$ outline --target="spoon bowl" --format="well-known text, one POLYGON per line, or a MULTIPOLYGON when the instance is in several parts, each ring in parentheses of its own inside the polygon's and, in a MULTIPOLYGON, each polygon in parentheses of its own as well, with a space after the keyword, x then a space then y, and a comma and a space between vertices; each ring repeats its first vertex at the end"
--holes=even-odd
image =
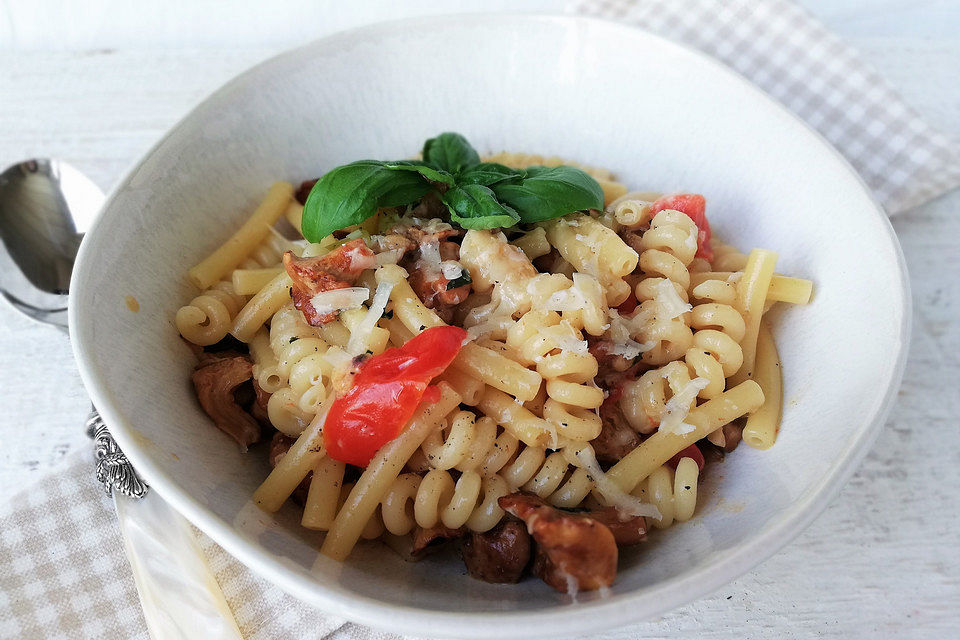
POLYGON ((104 201, 104 194, 98 186, 74 167, 63 161, 39 158, 16 163, 0 173, 0 294, 16 308, 33 319, 67 328, 67 298, 71 273, 82 236, 104 201))

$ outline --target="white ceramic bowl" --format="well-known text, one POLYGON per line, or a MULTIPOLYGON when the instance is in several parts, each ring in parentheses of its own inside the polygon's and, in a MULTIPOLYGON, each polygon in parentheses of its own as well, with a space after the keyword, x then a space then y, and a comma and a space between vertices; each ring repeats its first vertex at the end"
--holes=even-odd
POLYGON ((564 17, 473 16, 425 19, 373 26, 334 36, 281 55, 241 75, 206 100, 160 141, 117 187, 83 245, 74 276, 70 319, 77 359, 88 389, 122 447, 155 491, 244 563, 288 592, 331 613, 391 631, 470 638, 566 635, 599 630, 660 613, 714 590, 754 566, 794 537, 827 505, 867 451, 895 395, 906 353, 909 317, 906 272, 891 226, 848 164, 818 136, 746 81, 704 56, 633 28, 593 20, 564 17), (556 155, 612 169, 632 187, 664 191, 691 190, 706 194, 711 224, 719 235, 745 249, 764 247, 780 251, 779 271, 815 281, 813 304, 777 311, 775 331, 783 362, 785 397, 781 435, 775 447, 765 453, 743 446, 707 474, 697 517, 622 555, 619 576, 608 598, 584 593, 575 604, 534 579, 515 585, 490 585, 469 579, 459 561, 434 558, 408 565, 384 548, 360 547, 345 565, 326 561, 312 574, 318 538, 297 526, 293 508, 274 517, 256 510, 249 498, 268 470, 263 455, 245 455, 200 412, 188 378, 195 360, 173 326, 174 311, 195 293, 183 278, 186 270, 233 232, 275 179, 302 180, 354 159, 406 157, 418 151, 424 139, 447 129, 462 132, 482 153, 506 149, 556 155), (139 299, 140 313, 131 313, 123 303, 128 294, 139 299))

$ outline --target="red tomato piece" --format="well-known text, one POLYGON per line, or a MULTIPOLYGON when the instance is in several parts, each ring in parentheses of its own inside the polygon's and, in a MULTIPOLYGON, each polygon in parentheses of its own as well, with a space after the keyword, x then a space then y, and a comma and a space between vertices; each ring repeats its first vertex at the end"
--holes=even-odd
POLYGON ((701 471, 705 465, 705 460, 703 455, 697 446, 693 444, 679 452, 666 463, 675 470, 677 466, 682 458, 687 457, 692 458, 697 464, 701 471))
POLYGON ((675 194, 661 197, 651 205, 651 216, 662 210, 671 209, 680 211, 692 219, 698 228, 698 249, 696 256, 706 259, 709 263, 713 261, 713 253, 709 243, 711 236, 711 229, 705 214, 705 198, 698 194, 675 194))
POLYGON ((432 379, 444 371, 458 354, 467 335, 466 331, 458 327, 440 326, 427 329, 399 348, 392 348, 370 358, 361 365, 354 377, 354 384, 349 391, 334 401, 327 416, 323 430, 323 439, 328 455, 337 460, 364 468, 380 448, 399 434, 422 401, 435 401, 439 398, 438 389, 427 386, 432 379))

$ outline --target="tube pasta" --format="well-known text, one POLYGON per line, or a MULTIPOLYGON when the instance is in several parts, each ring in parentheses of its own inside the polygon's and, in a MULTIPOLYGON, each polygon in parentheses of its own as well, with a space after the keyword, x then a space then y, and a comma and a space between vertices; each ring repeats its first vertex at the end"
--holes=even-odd
POLYGON ((319 461, 313 471, 301 521, 302 526, 311 529, 324 531, 328 530, 334 520, 339 503, 345 468, 344 463, 325 456, 319 461))
POLYGON ((731 377, 731 384, 737 384, 748 379, 753 375, 757 338, 766 299, 766 294, 769 288, 777 258, 777 253, 768 250, 754 249, 750 254, 744 270, 744 275, 737 284, 737 305, 744 318, 746 330, 741 343, 743 354, 743 362, 741 368, 731 377))
POLYGON ((546 238, 546 234, 542 227, 537 227, 513 241, 513 244, 521 249, 530 261, 547 254, 551 251, 551 247, 546 238))
POLYGON ((614 232, 590 216, 577 215, 569 218, 559 218, 550 222, 545 225, 548 240, 577 271, 595 276, 604 283, 631 273, 637 265, 638 255, 614 232))
POLYGON ((764 403, 758 410, 748 417, 743 432, 743 439, 749 445, 758 449, 768 449, 773 445, 776 439, 782 411, 782 375, 779 358, 773 337, 767 322, 762 320, 758 336, 754 378, 764 392, 764 403))
POLYGON ((231 279, 234 291, 242 295, 254 295, 262 289, 284 270, 280 267, 263 267, 251 269, 237 269, 233 271, 231 279))
POLYGON ((270 189, 261 204, 239 230, 222 245, 205 259, 189 270, 188 275, 192 283, 200 289, 206 289, 223 277, 238 265, 256 247, 268 236, 270 227, 284 212, 293 195, 293 186, 285 182, 276 182, 270 189))
MULTIPOLYGON (((804 279, 790 277, 774 274, 771 279, 766 298, 766 302, 784 302, 792 304, 808 304, 812 296, 812 281, 804 279)), ((742 278, 742 272, 726 272, 709 271, 698 273, 691 273, 691 287, 695 287, 705 281, 710 280, 720 280, 725 281, 733 285, 742 278)))
POLYGON ((252 297, 234 319, 230 333, 242 342, 249 342, 258 330, 285 304, 290 301, 290 289, 292 282, 286 272, 281 272, 256 294, 252 297))
POLYGON ((326 454, 321 435, 323 425, 329 405, 329 403, 298 437, 294 443, 255 492, 253 497, 255 504, 265 511, 276 512, 306 476, 326 454))
POLYGON ((763 392, 756 382, 747 380, 692 410, 684 421, 694 427, 691 431, 681 434, 657 431, 612 467, 607 474, 625 491, 631 491, 656 468, 663 464, 677 453, 724 425, 742 416, 757 410, 763 403, 763 392))

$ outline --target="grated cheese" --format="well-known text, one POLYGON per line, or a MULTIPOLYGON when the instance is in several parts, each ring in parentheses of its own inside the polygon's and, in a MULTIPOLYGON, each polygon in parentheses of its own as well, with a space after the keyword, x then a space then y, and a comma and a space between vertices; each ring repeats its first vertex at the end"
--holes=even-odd
POLYGON ((454 280, 458 278, 463 274, 464 270, 460 263, 454 260, 441 261, 440 266, 441 272, 444 278, 448 280, 454 280))
POLYGON ((395 265, 404 256, 404 249, 394 249, 392 250, 384 251, 376 255, 376 266, 388 265, 395 265))
POLYGON ((590 476, 594 482, 595 488, 609 505, 615 507, 622 516, 633 517, 638 516, 651 517, 660 520, 661 514, 655 505, 644 503, 638 498, 623 491, 617 483, 606 475, 598 463, 593 448, 588 444, 572 445, 564 449, 564 455, 570 463, 584 469, 590 476))
POLYGON ((662 279, 654 285, 655 299, 663 313, 670 319, 676 318, 692 310, 692 305, 684 302, 677 292, 673 282, 667 279, 662 279))
POLYGON ((576 289, 572 288, 565 289, 552 293, 549 298, 545 301, 543 308, 547 310, 563 312, 564 311, 576 311, 582 308, 584 302, 579 292, 576 289))
POLYGON ((358 272, 367 269, 372 268, 376 266, 376 256, 366 254, 360 247, 356 247, 349 250, 344 254, 350 259, 350 269, 358 272))
POLYGON ((311 297, 311 304, 318 314, 324 315, 345 310, 359 308, 369 297, 369 290, 363 287, 349 287, 321 292, 311 297))
POLYGON ((365 352, 371 333, 382 316, 389 301, 389 296, 394 286, 392 282, 385 281, 378 284, 369 308, 366 314, 351 333, 346 349, 351 356, 356 356, 365 352))
POLYGON ((612 343, 607 350, 611 355, 621 356, 630 360, 634 359, 643 353, 651 350, 656 346, 656 342, 651 342, 639 343, 631 338, 628 338, 619 343, 612 343))
POLYGON ((420 246, 420 251, 421 257, 426 264, 439 270, 442 260, 439 250, 439 242, 435 240, 422 243, 420 246))
POLYGON ((658 431, 680 435, 693 431, 695 427, 684 422, 699 392, 709 385, 709 380, 701 376, 690 381, 665 404, 658 431))

